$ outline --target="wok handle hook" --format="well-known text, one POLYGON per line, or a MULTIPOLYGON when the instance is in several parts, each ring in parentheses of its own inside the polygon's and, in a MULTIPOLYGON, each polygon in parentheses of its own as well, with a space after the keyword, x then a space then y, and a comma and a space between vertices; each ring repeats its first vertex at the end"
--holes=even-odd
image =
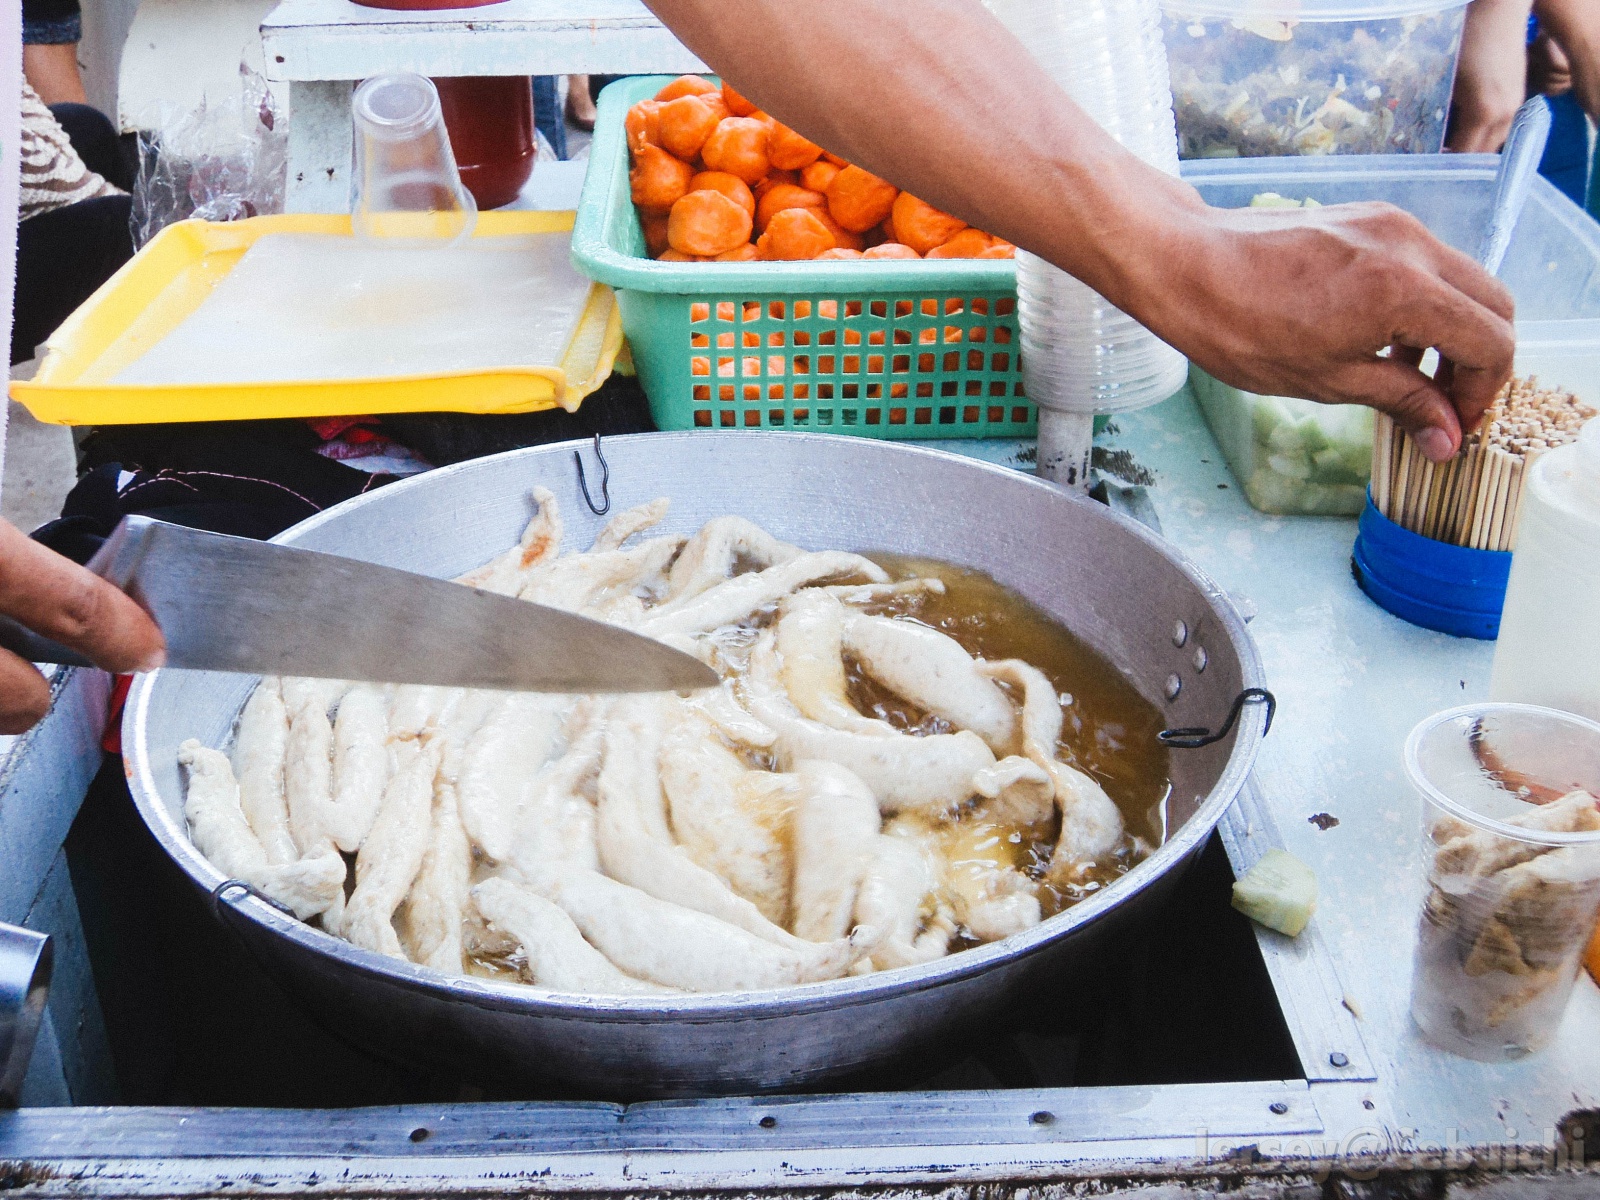
POLYGON ((601 433, 595 432, 593 443, 593 449, 602 471, 600 486, 601 503, 597 506, 590 492, 580 451, 574 451, 574 460, 577 471, 579 485, 584 499, 591 512, 598 516, 605 516, 611 509, 611 500, 609 494, 609 466, 604 456, 601 445, 601 433))
POLYGON ((209 894, 209 902, 213 915, 220 923, 227 924, 222 908, 223 903, 228 902, 228 892, 242 892, 253 896, 292 918, 296 916, 291 909, 246 881, 236 878, 228 878, 212 889, 209 894))
POLYGON ((1244 690, 1235 698, 1225 723, 1215 733, 1204 727, 1188 727, 1168 729, 1156 735, 1162 744, 1174 749, 1197 749, 1220 742, 1232 731, 1246 704, 1261 703, 1266 705, 1266 719, 1263 736, 1270 732, 1275 716, 1277 704, 1275 696, 1266 688, 1252 687, 1244 690))

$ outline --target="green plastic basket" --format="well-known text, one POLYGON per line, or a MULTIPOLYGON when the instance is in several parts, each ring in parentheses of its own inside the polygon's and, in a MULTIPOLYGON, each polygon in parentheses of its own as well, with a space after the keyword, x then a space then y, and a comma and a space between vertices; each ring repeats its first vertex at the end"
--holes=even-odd
POLYGON ((661 429, 789 428, 882 438, 1021 437, 1036 433, 1036 410, 1023 396, 1014 263, 1007 260, 869 261, 773 263, 663 263, 650 260, 631 198, 624 118, 630 105, 659 91, 669 77, 637 77, 613 83, 601 94, 589 168, 571 241, 577 269, 616 289, 623 327, 656 424, 661 429))

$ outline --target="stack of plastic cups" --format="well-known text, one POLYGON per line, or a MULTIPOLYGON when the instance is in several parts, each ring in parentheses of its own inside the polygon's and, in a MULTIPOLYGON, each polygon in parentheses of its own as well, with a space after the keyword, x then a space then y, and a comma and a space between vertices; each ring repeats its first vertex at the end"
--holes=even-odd
MULTIPOLYGON (((1039 474, 1065 484, 1087 487, 1094 415, 1141 408, 1164 400, 1182 387, 1188 369, 1184 357, 1077 279, 1033 254, 1018 251, 1017 268, 1023 373, 1028 396, 1039 408, 1039 474)), ((1178 173, 1177 142, 1167 61, 1157 0, 986 0, 991 10, 1032 52, 1055 81, 1127 149, 1151 165, 1174 176, 1178 173)))

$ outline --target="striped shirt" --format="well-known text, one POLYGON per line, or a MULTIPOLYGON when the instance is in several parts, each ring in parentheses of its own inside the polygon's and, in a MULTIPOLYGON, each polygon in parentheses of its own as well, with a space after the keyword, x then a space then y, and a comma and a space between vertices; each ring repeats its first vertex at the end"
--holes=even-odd
POLYGON ((20 148, 21 185, 19 207, 21 220, 92 198, 121 194, 120 190, 85 165, 56 118, 24 78, 22 85, 20 148))

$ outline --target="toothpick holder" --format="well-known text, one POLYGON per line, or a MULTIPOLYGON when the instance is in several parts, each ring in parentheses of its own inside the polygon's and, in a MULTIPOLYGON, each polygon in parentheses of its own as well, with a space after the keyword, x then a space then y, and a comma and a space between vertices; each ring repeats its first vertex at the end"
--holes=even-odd
POLYGON ((1511 552, 1480 550, 1449 544, 1416 534, 1387 519, 1374 505, 1370 495, 1361 517, 1351 565, 1357 582, 1368 597, 1387 611, 1414 625, 1460 637, 1494 640, 1498 635, 1512 559, 1511 552))

